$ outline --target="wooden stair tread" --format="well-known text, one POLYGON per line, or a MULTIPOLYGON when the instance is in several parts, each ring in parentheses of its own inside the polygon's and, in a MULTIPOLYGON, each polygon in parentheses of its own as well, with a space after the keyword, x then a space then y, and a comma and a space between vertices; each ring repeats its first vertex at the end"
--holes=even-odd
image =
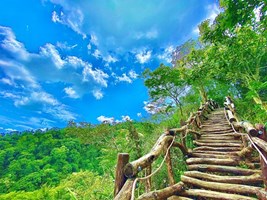
POLYGON ((205 146, 202 146, 194 148, 194 150, 201 150, 216 151, 222 151, 226 152, 231 151, 239 151, 242 149, 239 147, 217 147, 205 146))
POLYGON ((223 165, 219 165, 201 164, 191 164, 193 165, 188 165, 188 170, 191 171, 197 170, 203 172, 207 171, 212 172, 217 172, 230 173, 242 175, 251 175, 257 173, 261 174, 261 172, 260 170, 250 169, 246 169, 238 167, 228 166, 223 165))
POLYGON ((194 141, 193 143, 199 146, 203 146, 218 147, 242 147, 242 144, 232 143, 216 143, 200 142, 194 141))
POLYGON ((212 199, 227 200, 257 200, 254 198, 236 194, 232 194, 221 192, 212 191, 200 189, 189 189, 182 192, 181 195, 189 197, 200 197, 212 199))
POLYGON ((190 177, 183 175, 181 177, 181 181, 188 184, 193 185, 198 187, 207 189, 212 190, 224 192, 234 193, 245 194, 256 195, 258 191, 262 189, 262 188, 254 186, 249 185, 245 185, 228 183, 221 183, 217 182, 205 181, 190 177))
POLYGON ((223 183, 248 184, 259 184, 263 183, 263 181, 261 175, 256 173, 251 175, 245 176, 224 176, 212 174, 200 172, 198 171, 187 171, 183 174, 189 177, 207 180, 208 181, 219 182, 223 183))
POLYGON ((225 154, 225 151, 223 155, 221 154, 217 154, 211 153, 213 154, 202 152, 203 153, 193 152, 190 155, 190 157, 205 158, 227 158, 240 159, 237 155, 229 154, 225 154))
POLYGON ((210 140, 212 139, 208 139, 204 138, 206 139, 200 138, 199 140, 195 140, 196 142, 205 143, 237 143, 241 144, 241 141, 239 140, 232 140, 234 139, 230 140, 216 139, 210 140))
POLYGON ((221 158, 190 158, 186 160, 186 162, 188 165, 197 164, 213 164, 222 165, 231 166, 235 166, 239 164, 239 161, 234 159, 228 158, 223 158, 225 159, 221 158))

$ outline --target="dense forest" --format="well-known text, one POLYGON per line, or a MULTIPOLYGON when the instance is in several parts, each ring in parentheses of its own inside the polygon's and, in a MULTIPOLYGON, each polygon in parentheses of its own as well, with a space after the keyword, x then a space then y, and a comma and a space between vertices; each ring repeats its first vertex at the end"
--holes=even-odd
MULTIPOLYGON (((233 0, 221 0, 220 4, 222 11, 213 23, 207 20, 199 24, 200 36, 198 41, 190 40, 177 48, 173 54, 173 66, 166 66, 162 64, 153 71, 146 69, 143 74, 144 83, 148 89, 151 100, 149 108, 153 114, 150 119, 139 122, 129 121, 117 124, 107 124, 93 125, 85 122, 79 123, 71 121, 65 129, 53 129, 46 131, 25 132, 0 136, 0 199, 113 199, 114 172, 117 154, 123 152, 130 153, 131 160, 138 158, 151 148, 159 135, 168 128, 177 127, 203 102, 210 98, 221 104, 225 96, 231 96, 235 101, 239 118, 267 125, 267 11, 266 1, 262 0, 237 1, 233 0)), ((173 166, 177 172, 177 180, 185 168, 185 165, 173 166)), ((165 183, 156 178, 153 183, 160 186, 165 183)), ((164 170, 158 175, 162 181, 166 175, 164 170)), ((177 159, 183 162, 184 158, 177 152, 177 159)))

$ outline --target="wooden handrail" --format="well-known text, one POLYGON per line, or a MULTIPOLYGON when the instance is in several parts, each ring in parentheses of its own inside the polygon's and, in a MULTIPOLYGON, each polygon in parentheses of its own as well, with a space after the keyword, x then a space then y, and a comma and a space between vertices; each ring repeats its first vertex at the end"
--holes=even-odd
POLYGON ((233 102, 230 97, 226 97, 224 102, 225 108, 226 109, 229 122, 233 125, 234 129, 238 130, 242 129, 246 131, 248 135, 249 136, 245 137, 242 136, 242 140, 246 140, 247 144, 250 138, 251 141, 249 142, 253 143, 252 145, 248 146, 244 146, 243 150, 240 153, 241 156, 250 156, 251 152, 253 148, 252 147, 253 145, 257 145, 255 147, 259 152, 261 154, 260 158, 262 174, 263 176, 263 180, 265 185, 265 189, 267 192, 267 165, 266 161, 267 155, 267 135, 266 130, 262 125, 262 130, 260 130, 256 129, 250 122, 244 121, 239 121, 237 117, 235 115, 235 107, 233 102), (261 131, 261 134, 259 134, 260 132, 261 131))
MULTIPOLYGON (((198 136, 200 133, 194 129, 196 127, 201 128, 201 121, 206 118, 205 113, 217 108, 218 104, 216 104, 213 100, 209 100, 204 104, 202 104, 196 113, 190 115, 185 125, 180 128, 174 128, 167 131, 159 137, 155 144, 149 153, 134 161, 127 163, 122 170, 121 165, 117 165, 116 174, 120 174, 120 176, 116 178, 114 191, 116 191, 115 196, 115 200, 119 199, 122 200, 129 200, 131 195, 129 193, 132 189, 132 185, 133 183, 132 178, 135 178, 139 172, 145 169, 149 169, 149 173, 151 173, 151 168, 152 164, 159 156, 163 152, 167 153, 166 162, 170 185, 174 185, 174 179, 172 169, 172 163, 170 155, 166 150, 175 136, 180 136, 181 140, 181 143, 175 142, 172 143, 172 147, 179 147, 184 155, 188 155, 189 151, 186 146, 185 138, 188 133, 192 133, 198 136), (128 178, 127 182, 118 180, 116 180, 124 177, 128 178), (122 182, 126 182, 123 187, 121 185, 119 186, 115 185, 118 183, 122 183, 122 182), (124 176, 119 173, 123 170, 124 176)), ((151 184, 148 180, 148 184, 152 185, 151 184)), ((150 188, 151 186, 147 187, 150 188)))

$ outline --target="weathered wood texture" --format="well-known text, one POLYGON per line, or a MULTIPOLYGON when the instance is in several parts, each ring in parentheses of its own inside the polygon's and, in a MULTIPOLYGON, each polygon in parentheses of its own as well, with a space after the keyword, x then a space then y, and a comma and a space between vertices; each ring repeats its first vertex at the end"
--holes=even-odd
POLYGON ((114 199, 115 200, 130 200, 131 198, 133 183, 134 181, 130 179, 129 178, 123 186, 119 193, 118 193, 114 199))
POLYGON ((155 145, 150 152, 137 160, 134 161, 127 164, 126 165, 124 168, 124 173, 126 177, 133 177, 137 175, 139 171, 140 171, 151 165, 154 160, 163 152, 164 147, 166 147, 173 138, 173 136, 170 136, 165 134, 160 137, 155 145))
POLYGON ((123 186, 127 179, 127 177, 125 177, 123 170, 124 166, 129 162, 129 154, 125 153, 120 153, 119 155, 118 153, 117 162, 115 178, 114 196, 115 197, 119 192, 123 186))
POLYGON ((176 184, 169 187, 167 187, 161 190, 158 190, 147 193, 144 194, 139 197, 138 200, 162 200, 167 198, 180 192, 184 190, 183 185, 184 187, 184 184, 180 182, 176 184))

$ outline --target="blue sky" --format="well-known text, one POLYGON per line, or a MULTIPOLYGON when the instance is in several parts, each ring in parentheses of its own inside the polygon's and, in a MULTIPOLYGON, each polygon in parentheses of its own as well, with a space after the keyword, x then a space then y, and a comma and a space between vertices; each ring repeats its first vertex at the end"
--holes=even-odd
POLYGON ((149 96, 142 80, 139 76, 145 68, 155 69, 161 62, 170 65, 171 53, 175 47, 192 38, 198 38, 198 24, 205 19, 214 19, 219 11, 216 0, 120 0, 32 0, 0 0, 0 132, 15 130, 21 131, 31 129, 58 127, 64 127, 69 120, 98 123, 104 120, 122 121, 128 118, 139 120, 149 115, 144 108, 146 102, 149 102, 149 96))

